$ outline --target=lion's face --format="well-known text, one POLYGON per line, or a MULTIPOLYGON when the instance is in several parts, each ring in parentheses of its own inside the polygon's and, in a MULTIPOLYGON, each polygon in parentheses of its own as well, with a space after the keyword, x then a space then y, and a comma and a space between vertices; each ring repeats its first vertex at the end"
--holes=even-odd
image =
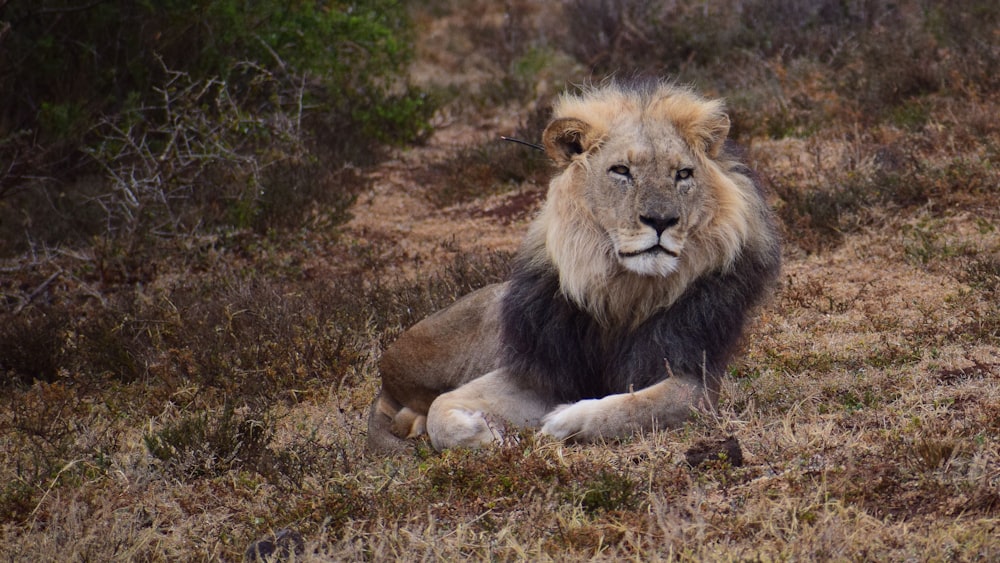
POLYGON ((752 180, 738 172, 722 151, 730 124, 720 101, 703 99, 684 89, 661 86, 651 89, 604 88, 561 99, 542 137, 547 154, 563 169, 552 179, 545 206, 530 230, 526 245, 559 274, 561 292, 603 322, 625 324, 640 322, 681 295, 689 282, 708 271, 728 269, 740 251, 755 219, 756 195, 752 180))
POLYGON ((611 243, 610 251, 622 267, 637 274, 655 276, 667 276, 674 272, 684 251, 689 231, 698 224, 705 201, 704 192, 699 186, 698 161, 669 123, 648 123, 640 126, 628 124, 610 136, 591 157, 583 195, 595 221, 611 243))
POLYGON ((586 206, 582 215, 594 223, 591 228, 601 230, 612 258, 626 271, 645 276, 668 276, 678 270, 692 231, 699 227, 708 207, 719 203, 712 193, 704 166, 720 149, 730 125, 719 104, 703 101, 683 91, 665 89, 644 97, 639 94, 611 96, 598 100, 565 99, 560 110, 565 116, 554 119, 543 134, 546 150, 557 162, 567 167, 562 177, 571 188, 563 194, 567 199, 582 198, 586 206))

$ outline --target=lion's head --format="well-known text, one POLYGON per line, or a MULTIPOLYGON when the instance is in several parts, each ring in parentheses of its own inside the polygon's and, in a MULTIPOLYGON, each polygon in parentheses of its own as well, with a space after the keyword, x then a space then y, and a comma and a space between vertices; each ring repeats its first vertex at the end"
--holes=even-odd
POLYGON ((684 88, 658 83, 636 86, 607 85, 575 95, 564 95, 555 106, 553 118, 542 136, 546 152, 563 169, 551 182, 545 207, 531 229, 527 243, 536 260, 546 260, 558 270, 561 290, 565 295, 605 324, 637 324, 672 303, 695 278, 713 270, 727 270, 756 233, 771 232, 758 222, 765 220, 764 204, 745 168, 723 150, 730 123, 721 101, 705 99, 684 88))

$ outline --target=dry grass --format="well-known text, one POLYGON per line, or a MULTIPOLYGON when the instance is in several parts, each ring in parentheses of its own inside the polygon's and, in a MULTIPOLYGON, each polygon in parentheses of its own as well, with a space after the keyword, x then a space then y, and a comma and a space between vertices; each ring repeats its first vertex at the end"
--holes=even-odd
MULTIPOLYGON (((471 289, 504 277, 507 259, 538 200, 538 168, 504 149, 472 148, 502 133, 529 135, 548 90, 527 88, 521 74, 506 107, 488 93, 447 103, 429 145, 404 152, 371 174, 373 189, 360 195, 346 226, 314 210, 294 229, 184 237, 131 249, 109 247, 41 248, 1 264, 0 295, 0 551, 7 560, 240 560, 251 541, 286 527, 301 531, 306 548, 295 560, 474 559, 521 560, 995 560, 1000 558, 1000 192, 1000 99, 993 81, 975 70, 998 55, 995 41, 952 82, 899 92, 861 80, 887 47, 883 27, 855 18, 859 39, 834 55, 824 50, 834 31, 808 37, 775 27, 769 39, 793 46, 786 50, 753 47, 754 26, 735 28, 738 19, 724 19, 742 56, 760 62, 736 77, 709 53, 687 58, 681 71, 699 81, 737 87, 730 97, 749 157, 772 189, 788 242, 782 285, 754 323, 724 388, 719 411, 679 429, 604 446, 563 445, 523 433, 494 450, 435 453, 420 443, 412 454, 388 459, 364 455, 365 411, 378 386, 376 363, 383 347, 404 328, 471 289), (732 434, 742 446, 742 463, 724 456, 691 468, 684 453, 732 434), (865 96, 848 96, 846 87, 864 88, 865 96)), ((552 61, 566 60, 570 38, 545 25, 562 16, 527 2, 508 2, 514 19, 504 19, 501 6, 440 1, 416 16, 436 50, 416 63, 427 84, 477 57, 498 63, 490 78, 462 78, 496 86, 529 53, 549 49, 552 61), (470 29, 480 26, 448 43, 441 31, 470 29)), ((948 15, 904 1, 900 13, 870 2, 879 25, 905 20, 910 38, 930 29, 940 55, 971 57, 955 39, 964 21, 974 42, 983 36, 969 21, 997 21, 993 4, 967 1, 948 15)), ((618 58, 645 45, 636 34, 611 43, 618 58)), ((567 65, 563 81, 585 80, 584 71, 567 65)), ((819 22, 834 29, 844 22, 829 14, 819 22)), ((576 2, 599 11, 612 3, 576 2)))

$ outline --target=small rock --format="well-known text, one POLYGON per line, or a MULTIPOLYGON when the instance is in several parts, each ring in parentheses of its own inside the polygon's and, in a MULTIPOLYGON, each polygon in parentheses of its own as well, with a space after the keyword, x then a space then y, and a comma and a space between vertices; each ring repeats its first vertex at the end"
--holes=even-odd
POLYGON ((295 530, 286 528, 278 531, 273 536, 269 535, 250 544, 246 552, 246 560, 250 562, 261 561, 270 561, 274 562, 291 560, 293 552, 297 557, 304 552, 305 545, 302 535, 295 530))

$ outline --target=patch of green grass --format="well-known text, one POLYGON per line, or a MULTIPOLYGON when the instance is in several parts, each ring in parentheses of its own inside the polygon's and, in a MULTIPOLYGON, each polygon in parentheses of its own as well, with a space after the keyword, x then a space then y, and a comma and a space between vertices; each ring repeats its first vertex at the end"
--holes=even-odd
POLYGON ((908 100, 902 104, 894 108, 890 114, 889 119, 893 124, 902 127, 913 130, 918 130, 926 124, 931 117, 930 109, 918 99, 908 100))
POLYGON ((427 494, 434 498, 448 500, 464 510, 472 512, 479 509, 509 507, 554 486, 564 484, 572 479, 572 472, 554 463, 531 445, 529 436, 528 443, 522 445, 513 441, 493 449, 475 451, 469 450, 449 450, 437 459, 430 460, 425 471, 427 494))
POLYGON ((981 291, 988 296, 995 296, 1000 295, 1000 259, 987 256, 983 257, 978 257, 966 263, 961 279, 975 288, 981 291))
POLYGON ((630 509, 634 507, 637 499, 636 484, 627 474, 605 470, 601 470, 592 480, 583 484, 579 502, 586 513, 591 514, 595 513, 630 509))
POLYGON ((907 257, 915 263, 924 266, 936 261, 941 261, 964 257, 973 257, 977 254, 975 247, 965 241, 948 236, 945 226, 941 221, 925 217, 915 223, 904 225, 901 230, 904 247, 907 257))
POLYGON ((196 479, 207 476, 218 476, 235 469, 248 469, 261 470, 273 454, 269 447, 273 436, 273 423, 268 413, 268 404, 262 403, 246 405, 238 415, 230 402, 222 407, 221 412, 210 413, 206 411, 182 417, 151 433, 144 435, 144 442, 150 454, 167 465, 171 473, 182 479, 196 479))

